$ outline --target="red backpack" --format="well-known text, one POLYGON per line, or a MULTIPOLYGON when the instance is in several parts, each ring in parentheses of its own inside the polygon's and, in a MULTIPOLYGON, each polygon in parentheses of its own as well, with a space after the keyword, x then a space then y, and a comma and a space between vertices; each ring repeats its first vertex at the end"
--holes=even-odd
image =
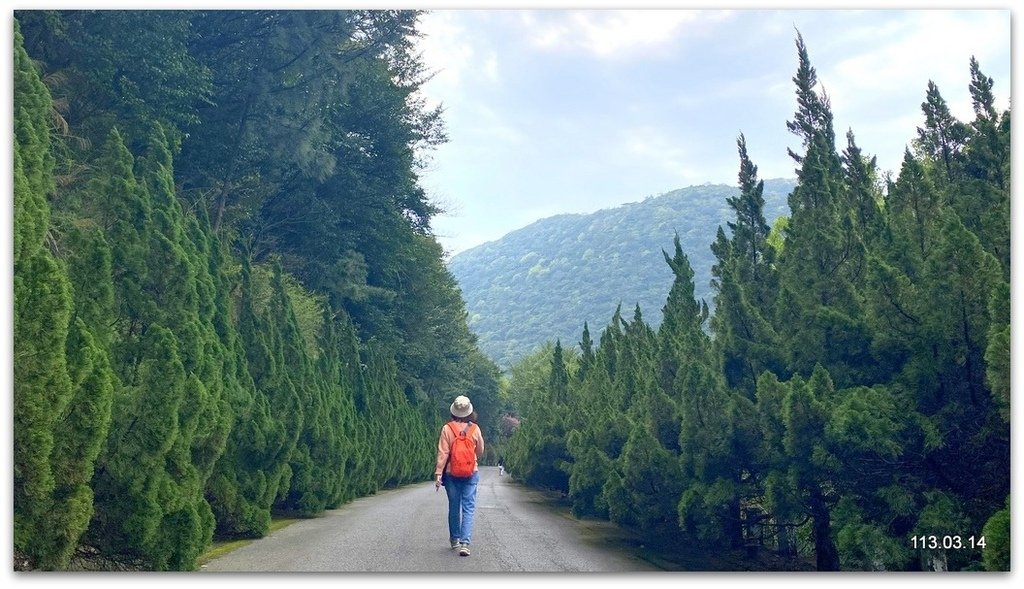
POLYGON ((453 427, 453 422, 448 423, 455 436, 450 448, 449 460, 451 476, 458 478, 468 478, 472 476, 476 468, 477 461, 475 443, 471 437, 475 424, 470 423, 460 432, 453 427))

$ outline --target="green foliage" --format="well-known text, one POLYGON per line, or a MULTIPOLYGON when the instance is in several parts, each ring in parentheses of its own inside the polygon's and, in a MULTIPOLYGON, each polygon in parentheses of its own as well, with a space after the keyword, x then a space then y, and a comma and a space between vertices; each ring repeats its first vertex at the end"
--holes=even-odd
POLYGON ((593 516, 608 518, 608 505, 602 493, 602 488, 612 468, 612 462, 602 451, 584 441, 580 432, 573 430, 567 438, 567 446, 573 458, 569 482, 568 494, 572 499, 572 512, 579 517, 593 516))
POLYGON ((885 528, 877 524, 866 521, 864 515, 856 505, 856 500, 845 496, 834 509, 836 531, 836 540, 841 559, 846 569, 870 571, 904 570, 911 558, 908 548, 904 542, 890 536, 885 528))
POLYGON ((987 571, 1003 571, 1007 572, 1011 570, 1011 531, 1010 499, 1008 495, 1005 503, 1005 507, 994 514, 986 522, 982 530, 982 534, 985 539, 985 546, 982 551, 984 566, 987 571))
POLYGON ((1006 282, 999 282, 994 286, 989 304, 989 312, 991 319, 988 336, 988 344, 985 351, 986 375, 986 382, 990 388, 994 401, 1004 421, 1010 422, 1010 325, 1010 285, 1006 282))
POLYGON ((230 398, 234 419, 222 458, 218 460, 208 485, 211 506, 217 523, 216 534, 225 537, 261 537, 269 531, 271 507, 277 495, 287 455, 285 446, 286 430, 280 418, 271 412, 270 403, 262 388, 257 389, 257 381, 262 384, 273 367, 270 349, 265 340, 266 320, 257 314, 253 299, 253 286, 249 265, 243 265, 236 310, 237 336, 231 342, 227 368, 229 374, 233 374, 238 388, 230 398))
MULTIPOLYGON (((963 535, 965 530, 973 529, 958 498, 939 490, 928 490, 923 495, 924 503, 920 510, 916 525, 912 531, 912 535, 942 538, 963 535)), ((966 550, 949 550, 940 544, 936 549, 925 546, 919 550, 918 555, 922 569, 944 571, 952 567, 955 570, 964 566, 968 554, 966 550)))
POLYGON ((56 481, 52 462, 58 421, 74 394, 65 355, 71 312, 71 292, 66 273, 46 249, 19 265, 14 287, 14 339, 15 381, 13 411, 14 431, 14 499, 15 511, 14 528, 15 548, 22 550, 45 566, 53 566, 59 557, 45 551, 48 543, 45 537, 56 481))
POLYGON ((55 98, 66 104, 66 123, 85 145, 100 145, 111 127, 118 126, 141 143, 151 123, 162 123, 183 131, 198 124, 197 107, 210 99, 211 89, 210 71, 190 54, 189 45, 194 35, 192 13, 175 10, 148 11, 142 10, 23 10, 16 13, 30 41, 26 46, 31 55, 45 63, 50 71, 59 72, 62 83, 56 86, 55 98))
POLYGON ((417 11, 19 11, 15 23, 15 551, 34 568, 66 569, 85 554, 90 568, 191 570, 214 536, 258 537, 267 533, 274 510, 313 515, 379 489, 421 480, 431 475, 439 411, 455 390, 472 396, 486 432, 500 419, 497 367, 479 351, 466 323, 464 302, 429 226, 435 209, 417 183, 422 151, 444 140, 440 111, 427 109, 415 93, 426 76, 412 48, 417 11))
POLYGON ((52 103, 49 92, 43 84, 24 47, 19 23, 15 22, 14 43, 14 137, 15 143, 14 158, 14 259, 16 268, 19 261, 31 259, 42 246, 49 227, 49 209, 47 198, 54 185, 53 174, 54 158, 50 149, 49 119, 52 103))
POLYGON ((796 77, 798 110, 787 127, 800 138, 805 151, 802 155, 789 153, 799 165, 797 185, 789 197, 790 219, 786 227, 784 251, 779 256, 779 295, 775 302, 774 323, 783 335, 780 342, 788 370, 809 374, 819 362, 842 387, 865 382, 870 379, 870 334, 862 319, 861 297, 858 291, 865 254, 864 237, 857 231, 855 205, 844 182, 840 156, 836 152, 831 110, 827 98, 816 93, 817 78, 802 40, 798 34, 799 69, 796 77))
POLYGON ((516 374, 533 374, 527 377, 537 387, 528 391, 522 423, 510 440, 506 461, 510 474, 530 485, 567 492, 572 465, 572 456, 566 446, 567 396, 568 371, 560 342, 556 342, 549 354, 542 350, 534 353, 534 361, 550 357, 546 363, 530 362, 530 358, 524 359, 523 364, 535 366, 533 371, 525 370, 523 366, 513 370, 513 384, 516 374))
POLYGON ((176 547, 166 545, 158 535, 165 517, 175 511, 186 499, 166 467, 181 433, 178 413, 185 395, 186 377, 173 334, 163 326, 153 325, 141 340, 139 354, 143 359, 132 376, 114 398, 110 434, 99 458, 93 483, 96 509, 85 541, 112 555, 122 555, 141 560, 154 570, 166 570, 176 556, 176 547))
POLYGON ((776 250, 770 243, 770 231, 764 215, 764 182, 757 179, 757 168, 748 158, 745 138, 741 135, 738 141, 740 160, 739 184, 741 189, 740 196, 726 200, 735 213, 736 221, 727 223, 732 235, 729 239, 721 228, 712 249, 718 263, 712 268, 716 312, 711 324, 722 359, 726 384, 739 390, 749 398, 753 398, 757 376, 765 369, 783 373, 781 355, 778 351, 778 336, 769 320, 774 315, 772 307, 778 288, 778 272, 775 266, 776 250))
MULTIPOLYGON (((13 333, 14 350, 13 453, 14 546, 36 567, 49 570, 65 568, 92 514, 92 493, 88 486, 100 441, 106 433, 112 382, 104 348, 97 346, 84 320, 74 317, 73 283, 64 264, 51 251, 49 194, 54 185, 48 121, 52 102, 22 46, 23 39, 17 21, 15 25, 15 64, 14 211, 15 223, 13 333)), ((102 289, 104 270, 110 272, 101 249, 95 270, 101 279, 95 288, 102 289)))
POLYGON ((677 455, 662 446, 654 434, 651 422, 655 417, 644 397, 639 396, 630 412, 632 425, 621 454, 616 461, 615 467, 622 477, 620 496, 621 505, 619 509, 610 511, 612 521, 636 525, 643 529, 658 532, 673 531, 676 527, 676 497, 680 495, 682 479, 677 455))
MULTIPOLYGON (((770 232, 760 212, 761 185, 740 136, 740 195, 724 198, 735 217, 712 238, 714 315, 709 317, 694 289, 695 271, 677 230, 674 254, 662 254, 674 276, 656 333, 644 324, 638 307, 631 322, 622 320, 620 305, 594 348, 589 310, 575 312, 584 325, 579 371, 567 379, 546 371, 537 353, 513 364, 510 389, 533 401, 565 388, 569 411, 531 414, 514 437, 516 474, 529 485, 556 456, 544 452, 564 444, 570 455, 568 494, 576 514, 604 517, 646 535, 679 533, 720 550, 767 547, 785 558, 813 558, 819 570, 1007 570, 1009 565, 1009 284, 1006 271, 1006 113, 999 114, 991 103, 991 83, 972 60, 971 93, 977 119, 968 126, 952 118, 936 87, 929 86, 916 155, 907 150, 899 177, 883 188, 877 180, 874 159, 864 154, 849 131, 845 152, 837 154, 830 106, 798 34, 797 111, 788 126, 800 139, 803 153, 789 152, 798 166, 798 182, 789 196, 790 216, 778 216, 770 232), (954 550, 915 545, 912 537, 966 537, 984 527, 988 546, 954 550), (668 525, 673 500, 678 529, 668 525)), ((576 218, 566 217, 538 223, 501 241, 520 272, 495 283, 490 292, 556 275, 557 265, 539 249, 516 249, 522 237, 576 218)), ((470 267, 493 248, 482 246, 452 260, 470 267)), ((624 274, 608 262, 586 276, 624 274)), ((484 293, 474 274, 465 272, 468 293, 484 293)), ((490 294, 470 294, 470 300, 489 301, 490 294)))
POLYGON ((91 485, 95 463, 108 433, 116 381, 109 359, 110 330, 107 324, 113 308, 113 292, 110 250, 100 233, 80 234, 68 236, 77 255, 69 259, 68 268, 74 295, 74 319, 69 327, 65 353, 72 389, 72 397, 57 422, 52 462, 55 475, 54 503, 49 514, 51 521, 44 526, 50 530, 51 554, 38 564, 43 568, 61 569, 68 565, 93 513, 93 491, 91 485))
POLYGON ((758 180, 741 134, 739 188, 700 186, 599 213, 551 219, 454 258, 449 269, 429 224, 437 210, 417 183, 422 151, 445 140, 440 115, 416 97, 426 73, 412 50, 418 12, 364 11, 18 11, 14 46, 14 550, 36 569, 64 569, 86 552, 111 569, 190 570, 213 537, 260 537, 276 511, 313 516, 365 494, 430 477, 437 432, 456 393, 472 397, 489 443, 487 460, 502 458, 516 479, 565 493, 577 514, 605 517, 649 535, 683 533, 719 550, 765 546, 787 557, 816 558, 818 569, 1009 569, 1009 119, 993 105, 992 83, 971 60, 972 122, 958 122, 933 84, 926 92, 924 125, 895 182, 879 187, 874 164, 848 133, 846 150, 837 154, 830 106, 798 35, 797 111, 788 125, 801 141, 796 182, 758 180), (961 535, 980 529, 988 542, 982 551, 914 550, 907 539, 920 534, 961 535), (508 440, 497 436, 502 415, 522 419, 508 440), (575 290, 580 271, 605 292, 575 290), (589 326, 609 312, 612 317, 595 341, 589 326), (507 382, 489 355, 511 365, 507 382), (621 313, 623 299, 635 308, 629 321, 621 313))

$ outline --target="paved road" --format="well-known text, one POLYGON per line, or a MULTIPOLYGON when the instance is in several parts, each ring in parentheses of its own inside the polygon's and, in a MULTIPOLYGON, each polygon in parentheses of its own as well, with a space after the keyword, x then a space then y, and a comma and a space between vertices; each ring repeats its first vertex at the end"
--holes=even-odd
POLYGON ((623 534, 607 522, 578 521, 552 507, 541 493, 526 489, 492 467, 481 470, 471 557, 459 557, 449 546, 447 528, 447 499, 443 489, 435 493, 432 481, 363 497, 314 519, 300 521, 206 564, 202 571, 229 572, 619 572, 652 571, 659 569, 634 555, 623 534))

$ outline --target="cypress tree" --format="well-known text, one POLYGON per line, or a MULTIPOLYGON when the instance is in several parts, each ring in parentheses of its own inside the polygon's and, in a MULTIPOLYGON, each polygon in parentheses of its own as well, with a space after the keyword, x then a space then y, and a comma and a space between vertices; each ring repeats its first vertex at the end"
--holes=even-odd
POLYGON ((898 389, 890 386, 877 385, 873 387, 857 387, 838 392, 830 407, 830 413, 824 434, 830 457, 840 465, 841 476, 836 476, 835 494, 842 495, 832 513, 832 523, 843 567, 869 570, 902 569, 910 559, 910 551, 903 538, 901 527, 913 513, 906 506, 912 503, 913 483, 908 484, 908 474, 899 464, 905 460, 904 453, 916 434, 914 422, 898 389))
POLYGON ((28 555, 30 562, 50 565, 57 557, 46 550, 51 544, 45 536, 55 488, 55 475, 52 463, 58 419, 66 409, 74 393, 65 357, 72 303, 70 286, 65 272, 48 251, 43 250, 16 266, 14 285, 14 375, 15 379, 13 413, 14 435, 14 546, 28 555))
POLYGON ((775 250, 768 245, 769 228, 763 216, 763 182, 757 179, 757 168, 748 157, 745 139, 742 134, 737 142, 740 159, 739 183, 741 195, 726 200, 735 213, 735 222, 728 222, 733 238, 727 238, 721 227, 712 249, 717 261, 713 268, 714 284, 716 288, 715 313, 710 325, 715 335, 715 345, 721 357, 726 385, 740 391, 753 400, 757 376, 764 370, 772 370, 778 374, 783 373, 783 362, 778 353, 778 335, 770 324, 778 279, 775 263, 775 250))
POLYGON ((134 371, 138 363, 139 339, 147 324, 156 315, 153 300, 145 294, 144 289, 148 277, 147 260, 149 249, 152 209, 148 194, 138 183, 134 173, 134 160, 117 128, 112 128, 100 150, 95 165, 95 172, 86 184, 83 196, 84 206, 98 221, 111 247, 111 272, 114 290, 113 336, 111 342, 111 364, 121 381, 128 382, 135 378, 134 371))
POLYGON ((595 361, 594 343, 591 336, 587 322, 585 320, 583 330, 579 344, 581 352, 579 371, 577 377, 581 380, 585 378, 587 374, 593 366, 595 361))
POLYGON ((90 527, 90 536, 110 558, 137 559, 156 569, 188 570, 211 540, 215 519, 203 494, 207 479, 223 449, 228 427, 221 365, 225 353, 212 323, 215 295, 208 269, 209 253, 201 229, 184 215, 174 191, 170 150, 161 128, 156 125, 147 141, 147 155, 133 162, 118 132, 112 130, 99 160, 108 173, 96 173, 86 191, 99 197, 90 206, 116 245, 112 252, 115 308, 119 319, 114 328, 115 367, 127 390, 115 398, 111 441, 103 455, 100 481, 96 485, 98 514, 90 527), (163 430, 170 438, 152 442, 149 472, 128 473, 121 454, 130 451, 135 438, 121 429, 134 427, 140 407, 135 397, 150 394, 176 400, 157 403, 154 410, 173 408, 177 415, 152 416, 175 424, 163 430), (153 386, 168 386, 165 392, 134 393, 147 376, 138 371, 170 359, 148 357, 153 352, 163 353, 171 346, 181 367, 180 380, 174 377, 153 386), (170 343, 145 339, 156 325, 170 330, 170 343), (126 486, 133 489, 136 499, 118 505, 118 495, 126 486), (113 526, 109 539, 101 539, 106 525, 113 526), (150 490, 138 491, 140 483, 150 490))
MULTIPOLYGON (((342 388, 342 395, 339 401, 341 416, 341 423, 344 430, 344 462, 341 474, 344 478, 344 483, 339 501, 346 502, 356 497, 362 471, 360 467, 360 455, 362 440, 359 425, 359 416, 356 406, 356 397, 363 385, 363 374, 359 351, 359 342, 355 327, 349 315, 340 315, 337 336, 337 344, 335 348, 338 354, 339 384, 342 388)), ((428 461, 427 466, 433 475, 432 465, 428 461)), ((435 425, 438 425, 435 417, 435 425)))
POLYGON ((222 345, 211 322, 215 297, 209 274, 209 254, 205 237, 193 219, 187 218, 178 201, 174 186, 172 156, 162 126, 153 125, 148 138, 145 156, 136 160, 137 176, 150 198, 153 224, 149 236, 147 275, 143 288, 153 305, 154 315, 146 318, 172 328, 186 381, 178 417, 178 433, 167 455, 167 464, 173 483, 166 493, 165 511, 158 531, 160 564, 174 570, 189 570, 211 540, 214 528, 214 516, 204 495, 207 480, 214 464, 223 451, 229 421, 225 413, 228 409, 223 399, 222 345))
POLYGON ((554 348, 551 367, 551 371, 549 376, 548 387, 550 399, 555 406, 564 406, 567 402, 569 378, 564 359, 560 340, 557 340, 554 348))
POLYGON ((127 381, 114 398, 109 436, 98 460, 93 482, 96 510, 84 540, 109 558, 126 561, 154 570, 169 570, 175 555, 160 534, 165 516, 178 510, 183 498, 168 466, 180 431, 179 414, 188 380, 179 356, 174 335, 164 327, 154 324, 147 329, 141 340, 140 359, 133 380, 127 381))
MULTIPOLYGON (((972 132, 959 139, 960 124, 947 115, 937 89, 930 85, 925 110, 931 149, 923 149, 921 159, 906 153, 900 176, 888 193, 885 210, 885 237, 872 264, 870 286, 872 321, 877 327, 876 348, 890 373, 894 391, 914 425, 904 443, 904 456, 921 456, 902 467, 899 480, 916 512, 900 516, 924 530, 954 512, 970 519, 969 527, 982 526, 1008 490, 1002 475, 1008 471, 1005 424, 999 416, 999 396, 992 393, 999 388, 1006 325, 1000 291, 1005 293, 1004 269, 998 260, 999 246, 988 248, 978 232, 983 230, 980 220, 987 212, 1000 210, 999 198, 986 200, 985 194, 996 194, 998 182, 980 177, 975 140, 980 142, 992 112, 986 105, 986 83, 975 69, 973 94, 977 117, 972 132), (935 503, 936 492, 952 499, 935 503), (931 513, 932 525, 924 523, 924 513, 931 513), (935 148, 947 137, 946 150, 935 148), (945 509, 955 503, 967 500, 961 507, 945 509)), ((966 565, 951 554, 925 554, 921 567, 958 568, 966 565)), ((1005 235, 987 243, 992 244, 1005 240, 1005 235)))
POLYGON ((965 148, 965 177, 964 186, 958 190, 964 195, 956 201, 970 205, 966 213, 960 216, 967 227, 977 234, 984 248, 999 260, 1006 278, 1010 275, 1010 119, 1010 111, 1004 111, 1001 115, 997 113, 992 92, 994 81, 982 73, 976 59, 972 57, 970 63, 971 83, 969 87, 976 119, 970 125, 971 132, 965 148))
POLYGON ((783 416, 785 427, 783 442, 789 464, 787 475, 798 502, 805 506, 806 513, 811 519, 812 536, 814 541, 817 570, 839 570, 839 556, 832 533, 831 512, 833 481, 837 475, 837 466, 826 445, 825 429, 829 414, 829 405, 834 393, 832 382, 827 372, 818 365, 808 382, 796 376, 783 403, 783 416))
MULTIPOLYGON (((925 168, 908 150, 905 154, 899 178, 889 189, 883 214, 883 231, 869 262, 865 291, 868 310, 874 330, 873 350, 886 373, 882 380, 892 381, 912 359, 914 348, 924 345, 922 328, 923 306, 927 305, 921 283, 925 261, 941 237, 938 224, 943 204, 925 168)), ((917 381, 911 388, 932 386, 924 381, 917 381)), ((919 378, 926 378, 927 372, 919 372, 919 378)))
POLYGON ((311 461, 319 469, 315 494, 326 508, 338 506, 344 496, 343 486, 347 484, 344 467, 349 449, 345 437, 351 433, 345 430, 353 425, 347 422, 344 410, 346 398, 351 398, 351 390, 343 379, 340 363, 341 347, 334 318, 328 309, 324 309, 317 347, 316 375, 322 398, 322 406, 317 419, 313 427, 307 426, 311 461))
POLYGON ((66 346, 82 332, 80 323, 72 324, 72 288, 66 271, 45 244, 51 220, 47 195, 52 190, 54 158, 50 152, 49 118, 52 101, 25 52, 19 25, 15 20, 14 58, 14 281, 13 338, 14 344, 13 455, 14 549, 25 555, 32 566, 50 569, 64 566, 90 512, 78 485, 92 466, 88 455, 80 464, 66 453, 72 442, 56 438, 66 432, 62 420, 78 391, 72 371, 86 368, 74 360, 69 368, 66 346), (54 515, 55 509, 68 509, 66 520, 54 515), (58 479, 67 474, 71 480, 58 479))
POLYGON ((952 115, 947 103, 933 81, 929 80, 925 100, 921 105, 925 118, 925 125, 917 129, 917 145, 919 150, 938 164, 940 172, 939 178, 944 183, 951 183, 961 174, 963 149, 969 132, 966 126, 952 115))
POLYGON ((547 385, 540 403, 532 406, 529 415, 543 416, 544 428, 536 460, 538 464, 534 476, 542 487, 568 492, 568 480, 571 469, 571 456, 566 447, 566 426, 568 403, 569 374, 560 340, 557 340, 553 349, 547 385))
POLYGON ((683 479, 681 475, 678 456, 663 446, 656 436, 656 422, 662 415, 655 414, 657 410, 665 410, 664 404, 656 404, 653 399, 656 385, 651 378, 634 396, 628 417, 631 427, 621 454, 616 461, 615 471, 621 478, 616 493, 606 493, 611 521, 639 527, 641 531, 656 535, 669 533, 677 529, 676 505, 682 488, 683 479), (619 495, 617 504, 612 504, 615 494, 619 495))
POLYGON ((827 97, 816 92, 817 78, 802 40, 798 34, 797 43, 800 66, 796 75, 798 109, 788 128, 800 137, 806 150, 803 155, 791 154, 800 165, 797 185, 788 198, 792 216, 787 227, 785 247, 780 257, 780 295, 776 302, 775 324, 781 334, 789 371, 809 374, 817 363, 822 363, 841 387, 871 380, 873 363, 870 353, 870 331, 865 322, 858 285, 865 255, 862 237, 857 231, 839 157, 836 151, 831 109, 827 97))
MULTIPOLYGON (((522 423, 511 439, 508 458, 508 465, 511 473, 528 485, 568 492, 572 457, 566 446, 568 409, 567 401, 568 373, 564 353, 559 341, 555 345, 537 352, 537 359, 546 359, 535 376, 539 385, 527 401, 522 423)), ((529 359, 519 362, 525 365, 529 359)))
POLYGON ((108 433, 115 385, 106 350, 92 335, 92 330, 79 318, 71 327, 67 343, 67 356, 72 379, 73 397, 62 414, 56 431, 53 461, 56 485, 50 520, 44 525, 54 542, 53 552, 49 559, 41 564, 43 568, 66 569, 93 515, 94 494, 91 485, 96 460, 108 433))
POLYGON ((994 285, 989 303, 990 326, 987 337, 987 345, 984 358, 986 367, 985 380, 992 394, 994 403, 1001 417, 1008 424, 1010 420, 1011 363, 1010 346, 1011 339, 1010 296, 1010 284, 1001 280, 994 285))
POLYGON ((1004 507, 993 515, 986 523, 982 531, 987 543, 982 552, 985 569, 989 571, 1011 571, 1011 551, 1010 547, 1011 531, 1010 497, 1007 496, 1004 507))
POLYGON ((14 259, 16 267, 19 261, 33 257, 43 245, 49 226, 50 211, 47 199, 54 186, 53 173, 54 161, 49 130, 49 119, 52 103, 49 92, 43 84, 24 48, 24 42, 19 23, 15 19, 14 28, 14 139, 15 143, 14 208, 14 259))
POLYGON ((238 291, 237 313, 238 336, 233 345, 234 365, 241 390, 231 406, 235 417, 223 456, 217 463, 208 485, 211 506, 216 518, 216 534, 226 537, 261 537, 269 531, 272 505, 278 493, 287 450, 284 424, 273 412, 268 398, 263 391, 274 369, 273 359, 265 337, 268 326, 257 313, 251 267, 243 258, 238 291))
POLYGON ((875 247, 875 242, 880 238, 881 226, 881 205, 883 198, 877 176, 877 157, 867 157, 856 143, 853 131, 849 130, 846 136, 848 144, 841 157, 851 214, 854 233, 860 236, 866 251, 854 261, 858 266, 853 272, 859 283, 863 281, 870 250, 875 247))
POLYGON ((300 295, 287 285, 283 270, 276 264, 273 286, 278 307, 281 344, 283 355, 282 367, 286 372, 292 385, 302 418, 295 423, 295 442, 289 456, 289 467, 292 473, 288 493, 277 502, 276 507, 285 511, 306 515, 314 514, 323 510, 329 499, 320 480, 325 474, 314 461, 312 455, 316 444, 327 442, 323 430, 324 393, 321 380, 314 375, 311 353, 299 326, 295 311, 296 300, 300 295))
MULTIPOLYGON (((622 480, 617 471, 616 460, 620 457, 631 430, 625 391, 623 382, 614 380, 619 362, 618 357, 622 350, 620 342, 624 337, 620 313, 617 309, 609 325, 603 332, 593 356, 591 368, 581 375, 574 391, 575 408, 570 408, 570 415, 574 420, 573 430, 566 435, 566 447, 572 457, 569 481, 569 494, 573 501, 573 512, 609 518, 610 501, 622 501, 622 480)), ((587 366, 585 350, 580 366, 587 366)), ((588 340, 589 330, 585 328, 583 340, 588 340)))
POLYGON ((287 497, 293 474, 291 463, 292 455, 301 432, 304 415, 302 400, 294 379, 304 366, 299 362, 301 346, 299 337, 280 265, 274 262, 271 273, 263 287, 269 299, 262 313, 265 320, 266 342, 270 357, 269 372, 264 376, 256 380, 258 389, 267 395, 271 414, 280 422, 284 438, 282 453, 282 463, 272 473, 272 485, 276 490, 274 501, 275 507, 287 497))
POLYGON ((108 433, 112 401, 116 383, 107 352, 110 340, 109 318, 113 308, 113 292, 110 251, 100 232, 72 232, 68 239, 71 255, 68 266, 75 295, 74 316, 67 339, 66 354, 73 395, 65 411, 58 419, 53 457, 56 485, 50 523, 45 525, 54 541, 54 558, 42 566, 48 568, 63 569, 67 567, 81 536, 87 528, 93 513, 93 491, 90 485, 96 460, 108 433))
POLYGON ((732 236, 731 251, 738 261, 740 277, 745 284, 759 285, 763 290, 763 295, 755 297, 758 303, 763 304, 770 299, 773 283, 771 272, 774 259, 774 251, 766 245, 770 229, 764 217, 764 181, 757 178, 757 166, 749 159, 745 137, 741 134, 737 141, 740 163, 740 168, 738 176, 740 193, 736 196, 727 198, 727 203, 735 214, 735 222, 727 222, 732 236))
POLYGON ((764 465, 764 491, 763 506, 767 526, 774 531, 775 546, 779 554, 785 558, 797 557, 797 539, 794 530, 804 518, 801 505, 788 477, 788 455, 785 445, 786 426, 783 415, 783 405, 793 384, 799 381, 798 376, 789 382, 783 382, 773 373, 766 371, 758 377, 756 412, 761 443, 755 448, 758 461, 764 465))
POLYGON ((655 332, 644 322, 640 308, 636 306, 633 320, 626 324, 619 351, 620 362, 617 374, 620 388, 628 404, 625 421, 627 436, 621 451, 616 457, 613 467, 621 477, 621 498, 626 501, 625 505, 613 507, 609 504, 611 520, 638 526, 645 530, 663 532, 675 529, 676 515, 675 505, 680 489, 678 458, 678 418, 673 400, 662 394, 657 380, 658 344, 655 332))
MULTIPOLYGON (((741 523, 739 482, 742 472, 734 456, 733 424, 728 421, 733 404, 721 376, 723 367, 716 356, 712 341, 704 330, 708 315, 707 306, 694 300, 693 270, 676 237, 674 256, 663 255, 676 276, 663 311, 665 318, 657 333, 662 377, 660 390, 649 397, 656 414, 672 414, 673 422, 661 421, 662 447, 678 456, 677 500, 674 510, 679 526, 708 542, 739 548, 743 541, 741 523)), ((751 248, 742 240, 751 238, 757 231, 740 230, 738 242, 719 241, 719 253, 734 252, 736 256, 750 255, 751 248)), ((729 256, 725 259, 731 269, 736 267, 736 258, 729 256)), ((752 273, 758 260, 751 260, 755 263, 747 268, 752 273)), ((734 200, 731 204, 738 207, 741 200, 734 200)), ((751 203, 756 210, 756 194, 751 203)))
MULTIPOLYGON (((977 237, 965 228, 955 215, 947 214, 941 230, 944 238, 927 261, 924 274, 925 296, 928 304, 921 314, 927 347, 915 351, 913 367, 932 376, 931 387, 919 390, 918 407, 942 433, 941 446, 935 450, 928 464, 930 472, 946 481, 944 486, 956 496, 990 506, 997 505, 1009 491, 1007 475, 1009 471, 1008 424, 1000 418, 992 394, 986 385, 985 355, 992 322, 989 303, 1003 283, 998 263, 992 255, 984 251, 977 237)), ((972 510, 973 523, 980 526, 990 513, 972 510)))

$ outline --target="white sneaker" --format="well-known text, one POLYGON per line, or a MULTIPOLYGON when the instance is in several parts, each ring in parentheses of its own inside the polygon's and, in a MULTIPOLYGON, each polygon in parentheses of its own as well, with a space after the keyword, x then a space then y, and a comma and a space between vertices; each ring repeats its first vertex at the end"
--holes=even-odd
POLYGON ((470 551, 469 546, 468 544, 460 544, 458 548, 458 552, 459 556, 468 556, 470 555, 470 551))

